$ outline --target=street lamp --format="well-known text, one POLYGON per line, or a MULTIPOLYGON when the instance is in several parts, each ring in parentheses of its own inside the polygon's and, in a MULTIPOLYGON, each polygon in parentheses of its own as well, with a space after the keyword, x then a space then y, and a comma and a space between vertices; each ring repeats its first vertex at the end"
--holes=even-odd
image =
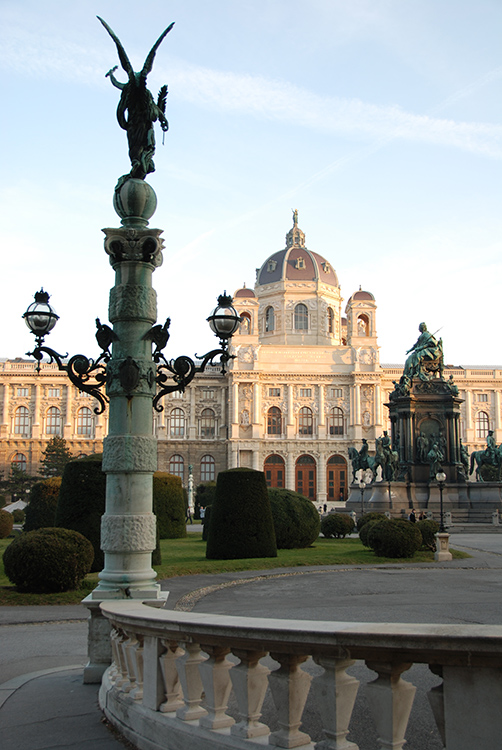
POLYGON ((366 486, 366 482, 362 479, 359 480, 359 484, 361 495, 361 516, 365 515, 364 514, 364 491, 366 486))
POLYGON ((444 525, 443 502, 443 490, 445 483, 446 479, 446 475, 441 468, 436 474, 436 479, 438 483, 440 495, 440 520, 439 533, 444 533, 446 530, 444 525))

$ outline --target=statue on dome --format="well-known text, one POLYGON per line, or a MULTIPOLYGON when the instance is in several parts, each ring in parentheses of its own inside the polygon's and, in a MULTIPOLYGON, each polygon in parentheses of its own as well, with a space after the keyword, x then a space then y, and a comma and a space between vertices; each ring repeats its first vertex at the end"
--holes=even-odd
POLYGON ((407 378, 411 379, 416 376, 423 380, 429 380, 435 372, 439 371, 440 376, 442 376, 443 366, 443 350, 442 339, 436 339, 434 335, 427 330, 426 324, 423 321, 419 326, 420 335, 416 342, 406 353, 409 355, 406 360, 403 375, 407 378))
POLYGON ((293 219, 294 225, 297 225, 298 223, 298 211, 299 210, 295 209, 293 211, 293 219))
POLYGON ((168 131, 168 122, 165 116, 167 85, 162 86, 156 102, 146 86, 147 76, 151 72, 156 52, 160 44, 173 27, 174 22, 162 33, 150 51, 140 72, 134 71, 123 46, 113 31, 103 19, 98 16, 98 18, 115 43, 123 70, 128 74, 128 83, 122 83, 115 78, 114 73, 119 66, 114 67, 106 73, 113 85, 121 90, 121 95, 117 109, 117 119, 119 124, 127 133, 131 171, 119 178, 116 191, 130 178, 144 180, 147 174, 155 171, 153 156, 155 152, 155 138, 153 124, 158 120, 163 132, 168 131))

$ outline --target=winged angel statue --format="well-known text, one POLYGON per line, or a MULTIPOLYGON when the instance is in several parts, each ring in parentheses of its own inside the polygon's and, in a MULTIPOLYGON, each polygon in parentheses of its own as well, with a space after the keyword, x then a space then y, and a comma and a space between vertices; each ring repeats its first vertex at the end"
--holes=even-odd
POLYGON ((122 44, 108 24, 101 17, 96 16, 115 42, 122 67, 128 76, 128 83, 122 83, 116 79, 114 74, 118 67, 114 67, 106 73, 113 85, 121 90, 121 95, 117 109, 117 119, 120 127, 127 132, 131 170, 127 175, 121 176, 115 189, 118 190, 127 179, 132 178, 144 180, 147 174, 155 171, 153 156, 155 152, 155 138, 153 124, 158 120, 163 132, 168 131, 168 122, 165 116, 167 93, 167 85, 161 86, 156 104, 146 85, 147 76, 151 72, 156 52, 162 41, 174 26, 174 22, 169 25, 158 39, 150 51, 140 72, 134 71, 122 44))

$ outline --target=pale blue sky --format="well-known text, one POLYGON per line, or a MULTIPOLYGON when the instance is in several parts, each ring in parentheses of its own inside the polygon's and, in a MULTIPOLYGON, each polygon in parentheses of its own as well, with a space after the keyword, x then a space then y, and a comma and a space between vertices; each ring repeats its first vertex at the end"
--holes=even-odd
POLYGON ((119 225, 111 203, 116 178, 129 170, 126 136, 114 119, 119 93, 103 75, 118 62, 115 46, 95 17, 100 14, 121 38, 135 69, 139 69, 153 43, 171 20, 177 24, 159 48, 149 84, 155 94, 164 82, 169 86, 167 113, 170 127, 162 147, 162 133, 157 132, 156 172, 148 178, 160 201, 151 225, 165 229, 164 265, 153 274, 159 298, 159 321, 172 317, 168 355, 203 353, 214 344, 205 320, 221 292, 254 285, 255 271, 270 254, 282 248, 295 207, 309 248, 323 255, 336 268, 345 300, 360 286, 376 295, 381 362, 400 363, 418 335, 418 323, 424 319, 431 330, 441 329, 448 364, 502 365, 499 306, 502 272, 502 54, 500 50, 502 7, 500 0, 277 0, 143 0, 79 0, 0 0, 1 135, 0 244, 2 255, 2 295, 7 315, 0 356, 22 356, 34 343, 20 316, 43 284, 61 318, 48 342, 60 352, 95 354, 94 318, 105 320, 113 273, 103 249, 101 227, 119 225))

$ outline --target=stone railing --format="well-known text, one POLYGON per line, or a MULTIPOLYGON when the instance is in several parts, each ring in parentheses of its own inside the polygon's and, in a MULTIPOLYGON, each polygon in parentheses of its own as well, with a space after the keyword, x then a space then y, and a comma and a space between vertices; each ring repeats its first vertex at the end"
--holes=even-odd
MULTIPOLYGON (((375 725, 380 750, 396 750, 402 748, 416 688, 400 676, 415 663, 425 664, 442 681, 427 693, 442 742, 447 750, 494 750, 500 746, 502 734, 502 626, 345 623, 234 617, 158 610, 135 601, 105 602, 100 608, 111 622, 113 663, 103 677, 99 702, 108 720, 141 750, 219 750, 223 748, 242 750, 272 745, 286 748, 303 747, 321 750, 357 750, 358 746, 346 738, 360 682, 345 671, 361 659, 378 676, 363 689, 370 710, 364 721, 375 725), (300 725, 306 700, 312 690, 323 737, 316 745, 300 725), (273 732, 261 719, 265 694, 269 686, 272 717, 273 732), (311 656, 319 674, 313 677, 300 666, 311 656), (228 714, 229 697, 235 706, 234 718, 228 714), (272 670, 267 655, 275 661, 272 670)), ((420 747, 430 747, 428 737, 422 737, 420 747)))

